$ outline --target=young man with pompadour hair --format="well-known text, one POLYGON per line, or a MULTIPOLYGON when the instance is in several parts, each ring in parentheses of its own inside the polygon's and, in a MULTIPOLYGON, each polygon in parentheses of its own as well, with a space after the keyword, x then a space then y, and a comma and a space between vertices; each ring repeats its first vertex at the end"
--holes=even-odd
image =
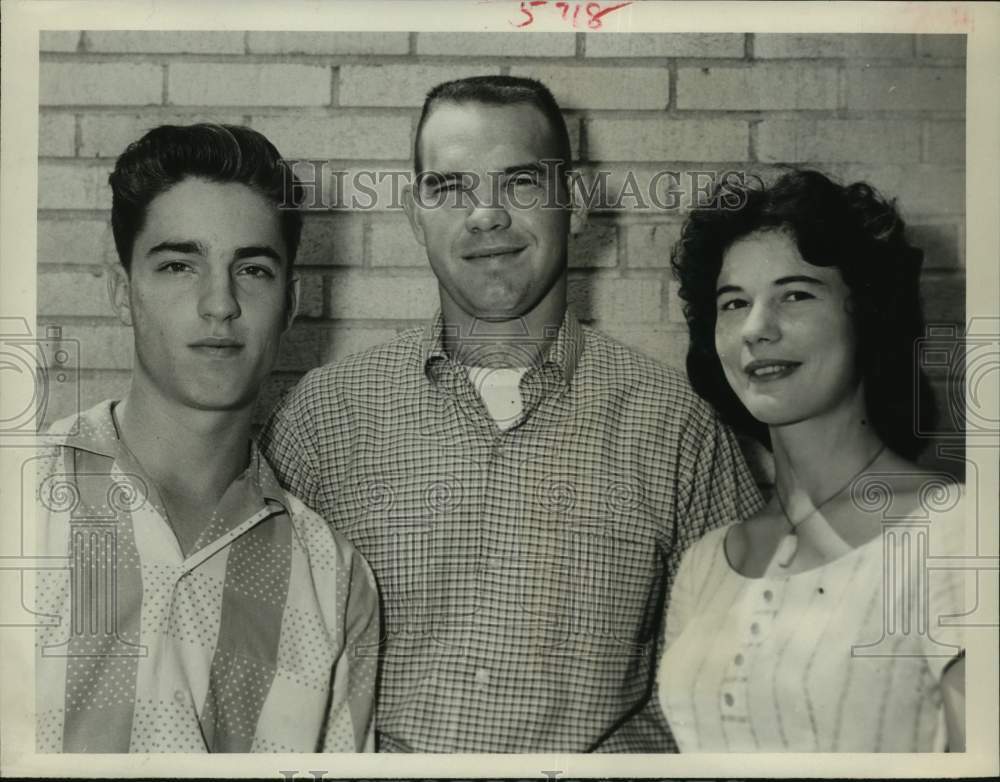
POLYGON ((296 311, 299 283, 292 270, 301 232, 301 187, 272 144, 258 132, 237 125, 158 126, 125 149, 111 175, 113 232, 120 262, 109 273, 109 292, 116 315, 134 334, 134 366, 129 391, 121 401, 106 401, 51 428, 66 437, 40 465, 39 526, 45 552, 71 561, 68 570, 43 573, 37 582, 37 610, 60 621, 37 631, 36 745, 41 752, 370 752, 380 610, 373 575, 355 547, 279 484, 251 435, 254 405, 296 311))

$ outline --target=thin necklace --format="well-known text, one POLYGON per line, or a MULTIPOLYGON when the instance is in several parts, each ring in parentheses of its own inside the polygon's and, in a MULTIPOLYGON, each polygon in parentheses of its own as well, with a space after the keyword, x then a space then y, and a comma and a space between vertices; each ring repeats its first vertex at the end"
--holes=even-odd
POLYGON ((779 567, 787 569, 791 564, 797 554, 798 546, 797 527, 820 511, 827 504, 840 495, 851 485, 879 459, 886 449, 886 445, 883 444, 873 457, 840 488, 817 505, 806 515, 796 522, 792 522, 777 486, 775 488, 775 494, 784 519, 789 526, 789 531, 781 541, 775 554, 779 567))

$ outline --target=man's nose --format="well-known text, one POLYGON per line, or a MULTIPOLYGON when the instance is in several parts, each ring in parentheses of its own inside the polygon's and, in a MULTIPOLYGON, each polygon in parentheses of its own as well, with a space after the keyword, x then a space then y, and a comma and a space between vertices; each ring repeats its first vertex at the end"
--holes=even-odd
POLYGON ((466 220, 466 228, 471 232, 487 231, 508 228, 511 224, 511 218, 504 195, 497 187, 499 183, 494 181, 489 176, 478 182, 478 186, 467 191, 466 220))
POLYGON ((235 288, 237 283, 227 271, 226 273, 206 275, 203 280, 199 305, 199 313, 202 317, 220 320, 228 320, 239 316, 241 312, 235 288))
POLYGON ((512 224, 508 211, 502 206, 497 205, 493 206, 481 205, 468 208, 466 219, 466 228, 471 232, 487 231, 507 228, 512 224))

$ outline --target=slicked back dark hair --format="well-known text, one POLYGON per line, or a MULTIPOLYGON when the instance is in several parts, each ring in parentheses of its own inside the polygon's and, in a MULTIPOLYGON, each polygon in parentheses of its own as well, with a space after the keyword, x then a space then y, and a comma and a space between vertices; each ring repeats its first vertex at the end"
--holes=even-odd
POLYGON ((534 79, 509 76, 486 75, 470 77, 441 83, 430 90, 424 102, 414 138, 414 169, 417 174, 423 173, 423 164, 420 147, 423 128, 434 107, 441 103, 452 103, 456 104, 477 103, 491 106, 529 105, 538 109, 547 119, 557 151, 556 156, 563 163, 562 170, 567 169, 571 163, 571 148, 565 120, 555 98, 545 85, 534 79))
POLYGON ((247 185, 273 204, 279 212, 280 227, 288 256, 289 274, 297 252, 302 229, 302 216, 296 207, 302 202, 303 188, 273 145, 263 134, 243 126, 203 123, 186 126, 164 125, 154 128, 129 146, 118 159, 109 180, 112 190, 112 228, 118 257, 126 270, 130 270, 134 243, 145 222, 148 208, 152 200, 187 178, 199 178, 218 183, 238 183, 247 185))
POLYGON ((692 386, 732 427, 771 447, 767 426, 752 417, 727 382, 715 347, 716 287, 725 252, 737 240, 757 231, 782 230, 792 238, 803 260, 813 265, 838 268, 850 292, 850 310, 857 339, 856 365, 864 384, 866 411, 875 433, 896 453, 913 460, 925 444, 916 434, 916 420, 924 430, 933 424, 935 409, 930 384, 922 369, 914 364, 916 340, 923 336, 924 326, 919 290, 919 274, 924 252, 908 243, 904 234, 905 226, 893 204, 864 182, 841 186, 816 170, 791 170, 769 187, 757 179, 741 182, 733 178, 718 183, 709 207, 691 211, 672 254, 672 265, 679 282, 690 338, 687 367, 692 386))

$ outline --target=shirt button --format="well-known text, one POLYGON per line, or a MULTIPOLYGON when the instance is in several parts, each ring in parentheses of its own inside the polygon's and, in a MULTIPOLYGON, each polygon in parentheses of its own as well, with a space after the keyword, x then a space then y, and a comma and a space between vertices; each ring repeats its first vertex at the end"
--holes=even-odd
POLYGON ((737 654, 734 659, 734 661, 737 666, 742 665, 744 659, 742 654, 737 654))
POLYGON ((488 670, 484 669, 478 669, 475 674, 474 678, 477 683, 484 685, 488 684, 490 680, 490 675, 488 670))
POLYGON ((763 593, 764 600, 768 602, 772 600, 773 596, 773 592, 770 590, 765 590, 763 593))
POLYGON ((179 704, 184 704, 187 702, 187 698, 185 692, 179 689, 174 691, 174 700, 179 704))
POLYGON ((756 635, 760 632, 760 627, 758 623, 755 622, 751 624, 750 629, 752 634, 756 635))
POLYGON ((723 698, 726 706, 732 707, 734 703, 734 697, 729 693, 724 693, 723 698))

